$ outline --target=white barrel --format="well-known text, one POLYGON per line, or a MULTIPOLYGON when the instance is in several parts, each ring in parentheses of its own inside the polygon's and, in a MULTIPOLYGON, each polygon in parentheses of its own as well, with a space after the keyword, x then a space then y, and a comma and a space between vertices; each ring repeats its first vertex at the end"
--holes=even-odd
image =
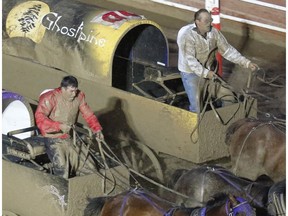
MULTIPOLYGON (((6 134, 11 131, 25 128, 30 127, 35 125, 33 111, 30 105, 24 97, 16 93, 8 91, 3 91, 2 94, 2 134, 8 135, 6 134)), ((27 132, 15 135, 16 137, 20 139, 24 139, 30 137, 31 137, 31 132, 27 132)))

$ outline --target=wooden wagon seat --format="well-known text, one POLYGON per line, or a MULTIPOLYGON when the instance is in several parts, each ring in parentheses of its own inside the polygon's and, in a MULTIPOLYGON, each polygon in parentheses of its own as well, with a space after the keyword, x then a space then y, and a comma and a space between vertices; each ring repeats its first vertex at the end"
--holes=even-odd
POLYGON ((27 143, 27 147, 29 152, 31 156, 31 159, 33 159, 37 156, 44 154, 46 154, 46 150, 45 146, 44 141, 45 138, 39 135, 40 136, 34 136, 24 139, 27 143))
POLYGON ((26 149, 24 149, 25 153, 23 152, 24 153, 26 157, 25 158, 30 160, 34 159, 38 156, 44 154, 46 154, 46 150, 44 140, 45 138, 40 135, 39 134, 38 129, 36 126, 32 126, 34 127, 31 127, 23 129, 11 131, 7 133, 7 136, 14 142, 19 144, 26 149), (15 135, 20 133, 24 133, 26 132, 31 132, 33 135, 29 137, 24 139, 20 139, 14 136, 15 135), (27 154, 28 152, 29 156, 27 156, 27 154))

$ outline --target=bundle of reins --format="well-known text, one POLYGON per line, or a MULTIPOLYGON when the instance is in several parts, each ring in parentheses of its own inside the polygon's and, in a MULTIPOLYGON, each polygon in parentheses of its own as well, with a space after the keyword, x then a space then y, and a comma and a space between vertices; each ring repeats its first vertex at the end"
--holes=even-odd
MULTIPOLYGON (((103 181, 102 185, 103 193, 107 195, 113 192, 116 186, 116 179, 107 162, 106 163, 107 159, 108 159, 116 163, 116 164, 126 168, 130 173, 131 179, 132 177, 138 187, 142 187, 140 183, 137 180, 134 175, 136 175, 157 186, 163 189, 181 197, 192 200, 200 205, 204 204, 197 201, 197 200, 176 191, 163 185, 144 175, 136 171, 132 168, 130 167, 126 164, 122 162, 105 141, 104 139, 99 139, 93 136, 92 135, 91 143, 87 145, 87 156, 86 154, 85 159, 84 163, 86 163, 87 159, 90 155, 99 162, 95 156, 94 158, 94 152, 92 152, 91 147, 92 139, 95 140, 99 148, 99 152, 101 156, 102 160, 104 164, 104 176, 102 174, 101 177, 104 177, 103 181), (108 181, 112 183, 112 187, 108 190, 106 189, 107 187, 106 181, 108 181), (112 179, 108 178, 106 172, 109 172, 112 177, 112 179)), ((72 127, 74 133, 80 141, 84 143, 84 141, 80 136, 76 130, 75 127, 72 127)), ((73 138, 74 142, 74 145, 77 145, 76 141, 77 140, 73 138)), ((100 175, 98 171, 95 171, 95 175, 96 174, 100 175)), ((127 187, 131 187, 128 184, 127 187)))

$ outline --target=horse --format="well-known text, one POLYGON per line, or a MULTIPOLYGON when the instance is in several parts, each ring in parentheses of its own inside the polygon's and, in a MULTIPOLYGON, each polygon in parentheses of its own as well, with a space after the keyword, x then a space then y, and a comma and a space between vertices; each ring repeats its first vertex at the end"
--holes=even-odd
POLYGON ((84 216, 129 216, 133 215, 142 216, 194 216, 198 215, 205 216, 226 216, 230 215, 247 216, 254 216, 255 214, 254 209, 249 205, 247 201, 240 197, 235 197, 231 195, 222 194, 209 201, 205 207, 187 208, 182 206, 178 206, 163 199, 150 192, 137 189, 132 189, 113 196, 108 196, 91 199, 84 211, 84 216))
POLYGON ((233 195, 245 198, 255 208, 257 212, 262 212, 267 213, 267 207, 268 193, 270 188, 274 183, 269 177, 263 176, 259 177, 258 181, 254 181, 247 179, 238 177, 231 172, 229 170, 217 165, 200 165, 202 166, 195 167, 189 170, 182 169, 176 170, 172 177, 174 181, 169 184, 174 185, 173 189, 182 194, 188 197, 180 196, 174 196, 176 199, 170 199, 178 204, 178 205, 183 204, 190 207, 199 206, 204 206, 211 198, 219 193, 233 194, 233 195))
POLYGON ((254 181, 259 175, 265 174, 272 178, 276 182, 283 180, 286 176, 286 137, 282 122, 280 121, 264 119, 260 120, 252 118, 244 118, 233 123, 227 128, 225 142, 229 147, 229 152, 231 157, 232 171, 235 175, 248 178, 254 181))

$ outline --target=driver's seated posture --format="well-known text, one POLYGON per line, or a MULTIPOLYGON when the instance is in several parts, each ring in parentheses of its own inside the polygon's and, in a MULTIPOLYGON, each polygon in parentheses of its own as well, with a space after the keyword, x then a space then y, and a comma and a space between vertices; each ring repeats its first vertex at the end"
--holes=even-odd
POLYGON ((72 76, 65 76, 61 82, 60 87, 42 94, 39 99, 39 103, 35 115, 36 123, 43 137, 46 137, 45 142, 46 151, 49 158, 52 161, 54 174, 61 176, 67 179, 71 174, 75 174, 78 168, 83 166, 79 160, 77 149, 74 146, 70 135, 72 126, 76 123, 79 111, 91 129, 99 139, 103 139, 102 128, 98 120, 86 102, 84 93, 78 89, 78 82, 76 78, 72 76))

